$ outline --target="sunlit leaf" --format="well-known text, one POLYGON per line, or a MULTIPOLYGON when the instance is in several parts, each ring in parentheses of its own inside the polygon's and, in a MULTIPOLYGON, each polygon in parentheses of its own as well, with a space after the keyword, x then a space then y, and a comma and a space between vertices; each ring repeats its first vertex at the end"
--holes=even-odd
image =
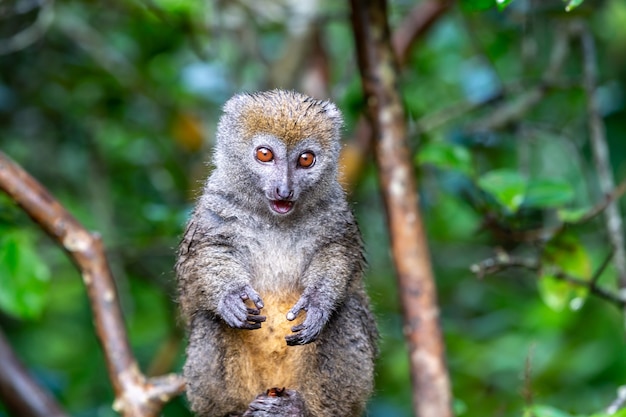
POLYGON ((546 245, 542 254, 542 260, 543 272, 538 283, 539 292, 544 303, 555 311, 561 311, 567 307, 573 310, 579 310, 584 303, 588 294, 588 288, 570 283, 555 276, 556 272, 560 271, 573 277, 585 280, 591 279, 591 263, 588 253, 575 235, 564 233, 560 233, 550 240, 546 245))
POLYGON ((568 12, 579 6, 583 3, 584 0, 569 0, 568 4, 566 6, 566 11, 568 11, 568 12))
POLYGON ((505 169, 489 171, 478 179, 478 185, 485 191, 489 193, 502 205, 512 212, 516 212, 523 202, 527 186, 527 180, 517 171, 505 169))
POLYGON ((168 12, 192 12, 197 10, 198 6, 196 1, 192 0, 155 0, 155 4, 156 4, 163 9, 168 12))
POLYGON ((623 408, 614 414, 613 413, 613 417, 626 417, 626 409, 623 408))
POLYGON ((491 8, 495 5, 499 10, 503 10, 514 0, 463 0, 461 3, 463 9, 469 11, 475 11, 486 10, 491 8))
POLYGON ((589 279, 591 275, 591 262, 586 250, 579 240, 574 234, 564 232, 556 235, 545 246, 542 258, 544 264, 551 264, 556 266, 565 273, 583 279, 589 279))
POLYGON ((572 417, 572 415, 566 412, 550 406, 542 405, 534 405, 528 409, 530 415, 537 417, 572 417))
POLYGON ((496 3, 499 10, 503 10, 513 1, 511 0, 496 0, 496 3))
POLYGON ((453 407, 455 416, 463 415, 466 413, 468 408, 466 403, 463 401, 457 398, 455 398, 453 402, 453 407))
POLYGON ((571 299, 572 285, 549 274, 546 274, 539 277, 538 286, 539 293, 544 303, 549 307, 555 311, 563 311, 567 306, 571 299))
POLYGON ((622 409, 613 414, 603 413, 595 413, 588 416, 575 416, 578 417, 626 417, 626 409, 622 409))
POLYGON ((472 160, 470 152, 464 147, 444 142, 430 142, 422 147, 417 156, 417 160, 418 164, 429 164, 439 168, 459 171, 469 175, 472 171, 472 160))
POLYGON ((0 308, 7 313, 23 319, 32 319, 40 316, 45 305, 50 273, 48 268, 37 252, 34 239, 29 233, 18 230, 14 230, 3 233, 0 239, 0 308))
POLYGON ((626 417, 626 409, 624 408, 623 408, 610 416, 613 417, 626 417))
POLYGON ((563 222, 568 223, 576 223, 588 212, 589 208, 580 208, 572 209, 562 208, 557 211, 558 218, 563 222))
POLYGON ((571 185, 567 182, 563 180, 553 179, 533 179, 528 184, 523 204, 530 207, 544 208, 561 206, 572 201, 574 197, 574 191, 571 185))

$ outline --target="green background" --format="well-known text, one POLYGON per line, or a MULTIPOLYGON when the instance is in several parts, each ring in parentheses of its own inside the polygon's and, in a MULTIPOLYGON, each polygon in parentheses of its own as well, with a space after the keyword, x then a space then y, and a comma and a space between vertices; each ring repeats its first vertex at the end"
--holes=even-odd
MULTIPOLYGON (((551 239, 527 237, 537 231, 549 231, 602 200, 589 141, 580 42, 572 37, 565 60, 538 102, 502 126, 480 127, 482 122, 543 84, 554 41, 575 19, 587 25, 597 44, 599 75, 597 96, 607 133, 613 172, 618 181, 626 176, 624 85, 626 81, 626 3, 621 0, 589 1, 567 13, 563 1, 514 0, 501 11, 492 0, 459 2, 413 47, 399 85, 407 111, 411 147, 437 283, 455 405, 460 416, 521 416, 532 405, 545 404, 555 408, 534 407, 535 416, 589 415, 601 411, 615 399, 617 387, 626 381, 624 320, 617 307, 551 277, 556 269, 587 280, 610 252, 602 216, 583 224, 570 225, 551 239), (479 279, 469 268, 499 251, 545 261, 543 274, 513 269, 479 279)), ((176 311, 173 268, 176 245, 205 175, 221 105, 232 93, 276 87, 300 88, 301 66, 289 73, 290 55, 300 33, 296 2, 206 2, 163 0, 116 0, 108 2, 69 0, 41 6, 25 1, 12 4, 18 12, 0 17, 0 46, 40 18, 52 22, 31 46, 0 57, 0 149, 34 175, 83 225, 102 234, 118 288, 134 353, 146 373, 180 371, 185 335, 176 311)), ((49 389, 72 416, 113 416, 113 396, 81 278, 64 253, 3 194, 0 198, 0 326, 37 381, 49 389)), ((409 416, 411 408, 408 363, 402 332, 402 321, 375 166, 369 158, 350 195, 364 235, 370 266, 367 281, 382 335, 375 393, 368 416, 409 416)), ((352 138, 356 121, 364 109, 347 2, 317 2, 319 42, 328 55, 330 93, 346 116, 345 140, 352 138)), ((418 2, 391 0, 389 21, 394 29, 418 2)), ((183 398, 166 406, 165 416, 187 416, 183 398)), ((598 284, 615 291, 615 271, 611 265, 601 276, 598 284)))

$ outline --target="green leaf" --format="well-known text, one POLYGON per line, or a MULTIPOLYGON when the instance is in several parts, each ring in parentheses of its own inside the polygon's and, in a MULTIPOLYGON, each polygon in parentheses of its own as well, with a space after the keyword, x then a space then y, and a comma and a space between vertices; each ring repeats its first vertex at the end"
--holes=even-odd
POLYGON ((479 187, 490 194, 502 205, 507 208, 510 212, 515 213, 519 208, 523 202, 527 186, 527 182, 526 178, 516 171, 507 169, 501 169, 488 172, 480 177, 478 181, 479 187))
POLYGON ((461 5, 462 9, 466 11, 477 11, 486 10, 492 8, 494 4, 494 0, 462 0, 461 5))
POLYGON ((472 158, 470 152, 464 147, 443 142, 430 142, 423 146, 420 150, 417 156, 417 163, 421 165, 424 164, 429 164, 439 168, 459 171, 469 175, 471 174, 473 169, 472 164, 472 158))
POLYGON ((527 409, 528 414, 537 417, 572 417, 572 415, 564 411, 555 408, 550 406, 542 405, 534 405, 527 409))
POLYGON ((523 204, 528 207, 545 208, 562 206, 572 201, 574 197, 574 190, 568 182, 556 179, 533 179, 528 184, 523 204))
POLYGON ((626 408, 622 408, 611 416, 612 417, 626 417, 626 408))
POLYGON ((626 417, 626 410, 624 407, 617 412, 614 415, 613 413, 613 417, 626 417))
MULTIPOLYGON (((622 409, 615 413, 610 415, 606 413, 595 413, 588 416, 589 417, 626 417, 626 410, 622 409)), ((586 416, 576 416, 579 417, 588 417, 586 416)))
POLYGON ((567 232, 563 232, 556 235, 545 245, 542 257, 543 264, 553 265, 557 267, 565 273, 581 279, 589 279, 591 276, 591 263, 586 250, 577 237, 573 234, 567 232))
POLYGON ((497 6, 500 11, 504 10, 512 1, 513 0, 496 0, 496 2, 497 6))
POLYGON ((563 222, 568 223, 575 223, 579 221, 589 210, 589 208, 580 208, 572 209, 562 208, 557 211, 558 218, 563 222))
POLYGON ((567 307, 575 311, 581 308, 588 294, 588 288, 572 284, 555 276, 558 271, 583 280, 589 280, 591 276, 591 263, 587 252, 576 236, 568 233, 560 233, 551 239, 546 245, 542 254, 543 273, 538 282, 538 288, 541 298, 547 306, 556 311, 562 311, 567 307))
POLYGON ((538 283, 538 288, 541 298, 546 305, 553 310, 559 312, 563 311, 567 306, 571 299, 571 291, 572 289, 570 284, 549 274, 545 274, 540 276, 538 283))
POLYGON ((155 0, 155 4, 162 8, 168 12, 188 12, 186 13, 194 12, 198 10, 198 2, 194 0, 155 0))
POLYGON ((567 12, 571 11, 582 4, 584 0, 569 0, 568 4, 567 4, 565 9, 567 12))
POLYGON ((23 319, 33 319, 40 316, 45 305, 50 276, 50 272, 47 266, 38 255, 33 236, 23 230, 8 230, 0 238, 0 308, 7 313, 23 319))
POLYGON ((466 413, 468 408, 466 403, 458 398, 454 398, 453 402, 453 406, 454 414, 458 416, 466 413))

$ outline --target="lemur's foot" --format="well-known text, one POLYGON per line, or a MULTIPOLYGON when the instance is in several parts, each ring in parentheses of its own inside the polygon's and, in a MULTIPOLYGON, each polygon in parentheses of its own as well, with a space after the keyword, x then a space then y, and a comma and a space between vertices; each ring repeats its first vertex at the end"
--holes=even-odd
POLYGON ((258 395, 249 405, 248 409, 243 415, 243 417, 305 417, 305 411, 304 402, 300 394, 296 391, 283 388, 271 388, 264 394, 258 395))

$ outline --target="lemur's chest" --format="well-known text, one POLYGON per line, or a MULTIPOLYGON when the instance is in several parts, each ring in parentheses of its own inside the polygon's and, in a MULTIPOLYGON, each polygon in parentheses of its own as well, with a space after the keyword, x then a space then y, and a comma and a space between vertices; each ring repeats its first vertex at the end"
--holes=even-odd
POLYGON ((298 238, 295 233, 289 233, 273 230, 268 228, 262 236, 247 240, 247 250, 249 254, 250 264, 251 284, 258 292, 291 292, 298 293, 302 291, 302 278, 311 259, 315 252, 315 248, 311 239, 306 237, 298 238))
POLYGON ((299 383, 296 370, 306 367, 306 357, 310 357, 313 344, 305 346, 288 346, 284 337, 292 334, 292 327, 302 322, 307 313, 302 312, 298 318, 291 322, 286 319, 286 315, 299 299, 304 289, 302 278, 315 251, 310 241, 294 238, 295 233, 287 233, 283 231, 267 228, 261 237, 251 235, 242 237, 240 244, 245 245, 249 258, 249 264, 251 285, 260 295, 265 305, 261 312, 267 318, 260 329, 251 331, 245 330, 233 330, 241 359, 238 372, 251 374, 242 379, 245 383, 245 388, 252 397, 269 388, 276 387, 299 388, 299 383))

